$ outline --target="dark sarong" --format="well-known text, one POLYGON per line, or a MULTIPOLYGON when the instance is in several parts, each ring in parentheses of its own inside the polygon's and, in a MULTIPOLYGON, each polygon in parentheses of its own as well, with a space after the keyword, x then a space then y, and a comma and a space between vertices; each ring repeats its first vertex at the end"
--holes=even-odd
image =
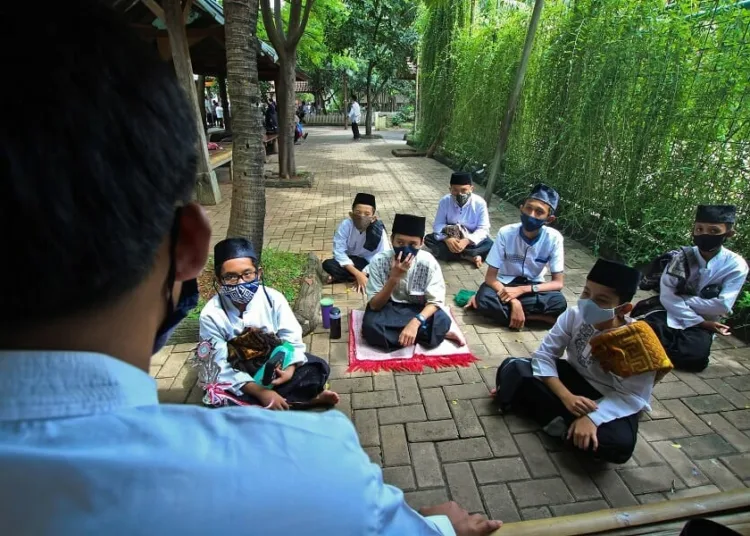
MULTIPOLYGON (((354 281, 354 276, 343 267, 334 258, 323 261, 322 266, 325 271, 332 276, 334 282, 347 282, 354 281)), ((350 256, 350 258, 357 269, 361 271, 367 267, 369 263, 365 258, 357 256, 350 256)))
MULTIPOLYGON (((567 308, 567 302, 562 293, 557 291, 524 294, 518 299, 522 305, 525 315, 542 315, 556 317, 562 314, 567 308)), ((497 294, 491 287, 483 282, 478 291, 476 297, 477 311, 502 326, 509 326, 511 313, 510 304, 502 303, 497 294)), ((518 278, 504 286, 513 287, 532 284, 524 278, 518 278)))
MULTIPOLYGON (((368 306, 363 317, 362 334, 367 343, 374 347, 392 351, 402 347, 398 342, 400 334, 408 323, 425 307, 417 304, 396 303, 390 300, 380 311, 374 311, 368 306)), ((415 342, 432 349, 442 343, 451 325, 451 319, 442 309, 438 309, 434 315, 428 319, 426 329, 420 327, 415 342)))
POLYGON ((642 318, 650 325, 658 337, 676 369, 692 372, 699 372, 705 369, 709 363, 709 356, 714 335, 709 331, 697 326, 685 329, 677 329, 669 327, 667 323, 667 311, 655 311, 642 318))
MULTIPOLYGON (((297 365, 292 378, 287 382, 273 389, 288 402, 293 409, 304 409, 308 403, 323 391, 328 380, 330 369, 328 364, 319 357, 306 353, 307 363, 297 365)), ((250 404, 260 405, 262 403, 256 398, 247 394, 236 397, 250 404)))
POLYGON ((458 254, 451 252, 443 240, 437 240, 435 233, 425 235, 424 242, 436 258, 445 261, 457 261, 463 259, 473 259, 473 257, 480 256, 484 261, 493 245, 493 241, 489 238, 487 238, 478 244, 468 246, 463 252, 458 254))
MULTIPOLYGON (((559 398, 540 380, 533 376, 531 358, 511 358, 504 361, 497 373, 496 379, 497 391, 496 400, 504 410, 514 410, 537 421, 541 426, 545 426, 555 419, 561 416, 567 428, 576 418, 565 407, 559 398)), ((638 413, 601 424, 597 429, 598 448, 595 453, 590 445, 588 453, 605 461, 618 464, 626 463, 632 455, 636 444, 638 427, 638 413)), ((559 380, 574 394, 596 400, 603 398, 601 394, 592 386, 571 366, 564 360, 557 360, 559 380)))

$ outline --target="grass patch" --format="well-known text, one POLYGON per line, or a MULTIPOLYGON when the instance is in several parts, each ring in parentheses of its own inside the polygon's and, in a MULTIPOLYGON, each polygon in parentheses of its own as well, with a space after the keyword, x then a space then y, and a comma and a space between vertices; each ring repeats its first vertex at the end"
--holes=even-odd
MULTIPOLYGON (((272 248, 264 248, 263 253, 263 282, 268 286, 280 291, 292 305, 297 296, 307 261, 307 254, 280 251, 272 248)), ((188 314, 187 319, 198 319, 204 306, 216 293, 214 285, 214 265, 213 256, 209 256, 206 266, 198 278, 198 285, 200 294, 198 306, 188 314)))

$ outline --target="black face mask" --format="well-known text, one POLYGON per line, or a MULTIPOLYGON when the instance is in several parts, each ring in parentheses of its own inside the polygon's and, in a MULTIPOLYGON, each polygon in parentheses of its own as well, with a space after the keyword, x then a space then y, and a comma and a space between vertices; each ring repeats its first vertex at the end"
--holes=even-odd
POLYGON ((175 213, 175 218, 171 232, 170 245, 170 265, 166 282, 168 291, 167 304, 167 313, 155 336, 153 355, 165 346, 170 336, 181 321, 197 306, 199 299, 199 291, 196 279, 183 282, 181 292, 176 307, 173 303, 172 291, 175 281, 175 269, 174 256, 179 230, 179 222, 182 208, 178 208, 175 213))
POLYGON ((718 235, 700 234, 702 235, 693 235, 693 242, 701 251, 708 252, 713 252, 720 248, 726 239, 727 238, 726 234, 718 235))

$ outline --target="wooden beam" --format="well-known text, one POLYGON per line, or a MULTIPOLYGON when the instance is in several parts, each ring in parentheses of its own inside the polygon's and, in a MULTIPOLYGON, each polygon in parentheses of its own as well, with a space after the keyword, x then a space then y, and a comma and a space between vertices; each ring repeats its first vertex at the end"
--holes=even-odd
POLYGON ((154 0, 141 0, 144 5, 159 19, 166 21, 165 17, 165 13, 162 7, 154 0))
MULTIPOLYGON (((170 45, 175 72, 185 93, 193 107, 196 128, 199 134, 199 138, 197 150, 198 160, 196 183, 196 198, 203 204, 216 204, 220 202, 221 196, 216 179, 215 173, 210 168, 206 137, 201 118, 200 109, 204 104, 198 100, 188 43, 183 16, 181 0, 164 0, 165 23, 169 34, 170 45)), ((174 135, 179 136, 179 132, 174 135)))
POLYGON ((190 13, 193 0, 185 0, 185 5, 183 11, 183 20, 186 24, 190 13))

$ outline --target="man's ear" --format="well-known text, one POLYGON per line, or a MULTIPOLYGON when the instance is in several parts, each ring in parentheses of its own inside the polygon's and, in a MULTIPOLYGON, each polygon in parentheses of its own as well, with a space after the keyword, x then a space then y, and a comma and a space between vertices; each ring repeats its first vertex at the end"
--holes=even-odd
POLYGON ((179 282, 194 279, 199 275, 206 265, 210 245, 211 233, 211 227, 204 209, 199 204, 192 202, 182 208, 180 212, 179 234, 175 250, 175 280, 179 282))
POLYGON ((733 237, 737 234, 735 229, 733 228, 728 231, 727 230, 726 237, 728 239, 733 237))
POLYGON ((633 302, 628 302, 628 303, 621 305, 619 310, 621 315, 623 316, 628 314, 632 311, 634 307, 632 303, 633 302))
POLYGON ((555 222, 557 218, 555 215, 551 215, 547 218, 546 223, 549 225, 555 222))

